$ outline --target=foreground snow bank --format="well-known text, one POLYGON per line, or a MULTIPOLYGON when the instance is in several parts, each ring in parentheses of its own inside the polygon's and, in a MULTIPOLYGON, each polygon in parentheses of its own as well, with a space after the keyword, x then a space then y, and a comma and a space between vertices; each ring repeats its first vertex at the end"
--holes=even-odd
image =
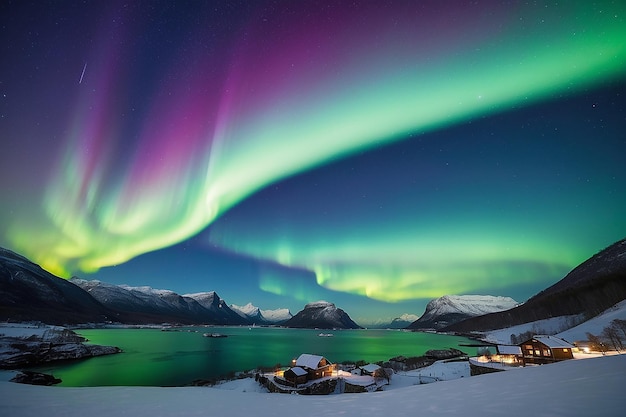
POLYGON ((274 415, 290 410, 298 410, 297 414, 302 417, 325 415, 329 413, 350 416, 399 416, 414 415, 424 412, 430 415, 501 416, 511 417, 532 415, 555 416, 623 416, 626 400, 623 395, 623 388, 626 384, 626 354, 589 359, 565 361, 560 363, 526 368, 513 372, 503 372, 425 385, 411 386, 380 392, 365 394, 318 396, 285 395, 199 387, 171 388, 143 387, 109 387, 85 388, 40 387, 0 382, 0 415, 13 415, 23 417, 58 416, 103 417, 126 415, 135 417, 224 415, 231 417, 258 415, 274 415))

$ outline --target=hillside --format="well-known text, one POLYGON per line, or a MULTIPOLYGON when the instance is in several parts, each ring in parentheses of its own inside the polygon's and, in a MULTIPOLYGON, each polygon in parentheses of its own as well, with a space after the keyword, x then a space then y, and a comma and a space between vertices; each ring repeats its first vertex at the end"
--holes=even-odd
POLYGON ((503 328, 560 316, 570 316, 582 314, 588 319, 601 313, 626 298, 626 240, 622 240, 612 245, 593 256, 574 269, 561 280, 550 287, 529 299, 526 303, 509 310, 468 319, 446 327, 442 330, 453 332, 463 332, 484 331, 503 328))
POLYGON ((66 324, 92 322, 103 322, 111 319, 116 315, 79 287, 44 270, 27 259, 9 250, 0 248, 0 321, 43 321, 49 324, 66 324))

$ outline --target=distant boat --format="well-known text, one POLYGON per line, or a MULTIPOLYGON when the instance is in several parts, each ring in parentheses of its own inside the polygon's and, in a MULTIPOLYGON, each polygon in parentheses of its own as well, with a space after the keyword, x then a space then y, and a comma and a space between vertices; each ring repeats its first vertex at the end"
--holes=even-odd
POLYGON ((204 333, 203 335, 204 337, 217 338, 223 338, 227 337, 227 335, 219 333, 204 333))
POLYGON ((319 333, 318 336, 321 337, 332 337, 335 335, 331 333, 319 333))

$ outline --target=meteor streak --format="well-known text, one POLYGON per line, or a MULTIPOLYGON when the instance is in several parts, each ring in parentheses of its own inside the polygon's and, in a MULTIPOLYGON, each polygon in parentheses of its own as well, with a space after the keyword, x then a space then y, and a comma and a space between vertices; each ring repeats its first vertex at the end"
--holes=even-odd
POLYGON ((84 76, 87 64, 86 62, 85 64, 82 71, 79 82, 79 84, 81 84, 84 76))

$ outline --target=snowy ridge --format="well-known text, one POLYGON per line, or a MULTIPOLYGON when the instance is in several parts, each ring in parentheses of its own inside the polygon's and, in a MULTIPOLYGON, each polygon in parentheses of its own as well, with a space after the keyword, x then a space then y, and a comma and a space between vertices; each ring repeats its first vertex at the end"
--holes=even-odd
POLYGON ((509 297, 482 295, 446 295, 431 301, 427 305, 425 315, 440 315, 454 313, 461 313, 470 316, 476 316, 496 312, 507 310, 520 304, 516 301, 509 297))
POLYGON ((204 307, 209 309, 213 308, 216 301, 216 295, 218 300, 220 300, 219 295, 218 297, 214 291, 204 292, 188 294, 184 294, 183 297, 193 299, 197 302, 204 307))
POLYGON ((399 317, 394 319, 394 321, 397 321, 412 322, 418 319, 418 316, 413 314, 404 313, 399 317))
POLYGON ((215 292, 197 293, 182 296, 170 290, 155 289, 148 286, 135 287, 126 285, 116 285, 104 283, 96 280, 88 281, 73 277, 70 282, 81 288, 102 304, 116 311, 123 313, 127 321, 156 323, 165 322, 208 324, 231 324, 235 325, 246 324, 250 322, 231 310, 227 305, 215 292))
POLYGON ((440 329, 449 325, 469 318, 502 311, 516 307, 519 303, 510 297, 506 297, 485 295, 446 295, 430 301, 427 305, 424 314, 417 320, 412 323, 408 328, 417 329, 440 329))
POLYGON ((281 323, 288 320, 293 316, 289 310, 290 309, 282 308, 283 309, 265 310, 260 310, 260 311, 264 318, 270 322, 275 323, 281 323))
POLYGON ((251 303, 247 303, 246 305, 240 306, 233 304, 230 305, 231 309, 239 314, 243 317, 249 319, 253 322, 259 324, 279 324, 288 320, 293 316, 288 309, 262 310, 251 303))
POLYGON ((260 312, 260 309, 252 304, 253 303, 247 303, 247 304, 243 306, 239 306, 234 304, 229 305, 234 311, 242 313, 245 316, 251 317, 255 317, 259 316, 260 312))
POLYGON ((310 308, 323 308, 330 307, 335 308, 334 304, 323 300, 319 300, 321 301, 312 302, 305 305, 305 309, 310 308))

